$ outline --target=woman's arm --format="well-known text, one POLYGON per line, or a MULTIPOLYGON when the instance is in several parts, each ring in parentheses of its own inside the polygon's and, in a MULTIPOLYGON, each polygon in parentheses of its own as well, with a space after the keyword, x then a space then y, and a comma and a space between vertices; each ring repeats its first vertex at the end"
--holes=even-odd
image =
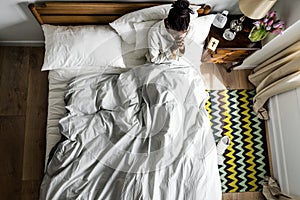
POLYGON ((161 37, 162 37, 158 31, 159 27, 154 27, 150 29, 148 33, 148 42, 149 50, 146 56, 147 60, 150 62, 158 64, 161 63, 174 59, 174 54, 173 56, 174 51, 174 47, 173 46, 165 51, 164 52, 161 48, 161 41, 162 43, 161 37))

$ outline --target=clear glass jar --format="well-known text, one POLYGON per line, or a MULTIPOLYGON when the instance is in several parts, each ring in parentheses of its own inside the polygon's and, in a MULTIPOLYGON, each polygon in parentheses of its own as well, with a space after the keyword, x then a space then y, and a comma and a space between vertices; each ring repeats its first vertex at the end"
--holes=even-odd
POLYGON ((222 13, 218 13, 214 19, 213 24, 213 25, 218 28, 223 28, 225 25, 227 21, 227 16, 229 12, 226 10, 225 9, 222 13))

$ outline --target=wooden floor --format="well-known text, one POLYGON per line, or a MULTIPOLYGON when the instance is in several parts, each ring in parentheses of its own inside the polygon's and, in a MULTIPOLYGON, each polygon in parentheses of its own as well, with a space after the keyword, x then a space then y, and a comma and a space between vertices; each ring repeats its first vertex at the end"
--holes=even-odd
MULTIPOLYGON (((47 73, 39 71, 43 61, 44 47, 0 47, 0 159, 0 183, 1 199, 7 199, 11 200, 18 199, 38 199, 39 187, 43 175, 45 146, 46 119, 47 117, 47 96, 48 92, 47 73)), ((249 89, 254 87, 247 81, 247 76, 250 72, 244 70, 227 73, 223 67, 210 64, 206 64, 201 67, 202 74, 208 89, 219 89, 224 88, 239 89, 249 89)), ((265 199, 259 192, 250 192, 248 193, 235 193, 223 194, 223 200, 248 200, 265 199)))

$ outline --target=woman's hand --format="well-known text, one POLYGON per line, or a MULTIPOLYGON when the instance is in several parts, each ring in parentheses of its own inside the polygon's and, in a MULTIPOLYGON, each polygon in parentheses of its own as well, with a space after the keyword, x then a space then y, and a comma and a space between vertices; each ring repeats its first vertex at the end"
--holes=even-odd
POLYGON ((179 49, 182 49, 184 46, 184 42, 183 38, 178 40, 177 39, 175 40, 173 45, 171 47, 171 51, 179 49))
POLYGON ((180 38, 177 40, 175 40, 175 42, 181 54, 184 54, 185 51, 184 38, 180 38))
POLYGON ((170 49, 174 59, 176 59, 177 52, 179 48, 180 47, 178 47, 176 42, 174 42, 174 43, 171 47, 170 49))
POLYGON ((185 38, 179 37, 175 39, 174 43, 171 47, 170 49, 174 57, 176 57, 178 49, 181 55, 184 54, 185 50, 184 39, 185 38))
POLYGON ((180 48, 179 46, 179 52, 181 53, 181 57, 185 52, 185 47, 184 42, 180 48))

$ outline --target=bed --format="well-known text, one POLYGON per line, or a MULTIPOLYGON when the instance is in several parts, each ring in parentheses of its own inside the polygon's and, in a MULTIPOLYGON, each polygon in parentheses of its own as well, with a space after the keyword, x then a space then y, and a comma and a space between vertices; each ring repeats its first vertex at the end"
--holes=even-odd
MULTIPOLYGON (((137 2, 133 3, 81 2, 48 2, 41 4, 30 4, 30 9, 42 27, 45 37, 45 55, 42 71, 49 71, 49 91, 47 129, 47 141, 45 161, 45 173, 40 192, 40 199, 214 199, 221 199, 221 187, 217 164, 216 145, 210 130, 210 124, 205 107, 207 96, 199 71, 201 50, 215 15, 193 16, 191 36, 187 43, 186 56, 181 61, 156 65, 145 62, 144 54, 147 50, 146 37, 147 32, 154 23, 165 18, 170 8, 170 3, 149 3, 137 2)), ((196 11, 204 5, 194 5, 193 9, 196 11)))

